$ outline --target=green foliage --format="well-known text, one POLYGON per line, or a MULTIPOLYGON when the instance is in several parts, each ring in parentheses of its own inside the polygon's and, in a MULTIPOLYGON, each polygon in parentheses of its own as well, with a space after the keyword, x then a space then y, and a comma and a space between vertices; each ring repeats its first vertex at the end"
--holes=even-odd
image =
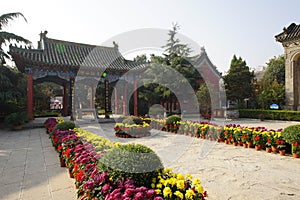
POLYGON ((147 57, 146 54, 141 54, 143 55, 137 55, 134 59, 135 62, 144 63, 148 62, 147 61, 147 57))
POLYGON ((182 44, 178 38, 176 38, 176 36, 180 27, 176 22, 175 24, 173 24, 172 30, 169 30, 169 34, 168 32, 169 38, 166 45, 162 47, 166 49, 165 51, 169 54, 169 55, 174 54, 178 56, 187 56, 191 53, 191 49, 189 48, 187 44, 182 44))
POLYGON ((2 14, 0 17, 0 64, 6 63, 5 62, 5 58, 10 58, 9 54, 5 52, 4 53, 3 46, 4 45, 13 41, 20 42, 27 44, 31 44, 32 43, 28 40, 20 36, 4 31, 2 31, 5 26, 6 28, 9 22, 9 21, 19 17, 22 17, 26 22, 26 19, 22 13, 16 12, 17 13, 12 13, 2 14))
POLYGON ((11 102, 18 102, 22 97, 26 96, 26 77, 15 69, 14 68, 0 65, 0 100, 1 104, 11 102))
POLYGON ((17 113, 12 113, 6 116, 4 122, 5 120, 5 122, 8 126, 13 127, 25 124, 25 122, 28 118, 27 113, 25 112, 15 112, 17 113))
POLYGON ((208 88, 206 84, 201 84, 199 89, 196 93, 197 98, 200 106, 201 112, 207 113, 209 112, 209 108, 211 108, 211 99, 210 94, 208 88))
POLYGON ((62 96, 62 88, 57 84, 49 82, 47 82, 43 83, 34 85, 34 95, 35 109, 38 110, 48 110, 49 108, 50 97, 58 96, 62 96))
POLYGON ((109 150, 100 158, 98 166, 104 171, 107 171, 112 177, 114 181, 123 180, 127 178, 131 178, 135 181, 137 185, 142 186, 151 187, 152 179, 157 177, 159 171, 163 169, 162 163, 159 157, 156 155, 154 151, 147 147, 143 145, 137 144, 124 144, 126 145, 121 145, 110 150, 109 150))
POLYGON ((243 99, 252 97, 253 91, 253 86, 252 84, 254 76, 254 71, 250 72, 250 70, 246 63, 241 57, 237 58, 235 54, 232 59, 231 62, 230 68, 228 72, 225 76, 223 76, 226 94, 228 100, 236 101, 241 103, 243 99))
POLYGON ((166 124, 171 125, 176 125, 178 121, 179 123, 181 121, 181 117, 177 115, 172 115, 166 118, 166 124))
POLYGON ((239 109, 239 116, 242 118, 249 118, 260 119, 260 114, 262 114, 264 115, 264 119, 279 120, 285 120, 292 121, 290 120, 296 121, 300 121, 300 113, 299 111, 281 110, 271 110, 253 109, 239 109))
POLYGON ((262 82, 269 80, 268 81, 272 82, 275 80, 277 80, 278 84, 285 84, 285 62, 284 55, 282 55, 278 57, 271 58, 267 64, 267 67, 264 74, 262 82))
POLYGON ((287 143, 292 144, 293 142, 297 142, 300 143, 300 125, 291 125, 293 126, 286 127, 282 132, 283 137, 287 143))
POLYGON ((60 123, 55 126, 54 129, 55 130, 65 130, 74 129, 75 127, 75 123, 71 121, 67 121, 60 123))
POLYGON ((261 83, 261 85, 257 100, 261 108, 266 109, 268 109, 271 104, 275 103, 279 105, 281 108, 284 104, 285 100, 285 85, 281 83, 281 84, 277 82, 276 78, 274 81, 267 80, 261 83))
MULTIPOLYGON (((190 52, 190 48, 186 44, 182 44, 177 37, 177 35, 179 28, 178 24, 174 24, 172 29, 169 33, 169 39, 164 47, 166 54, 163 56, 159 56, 151 55, 151 66, 145 71, 143 75, 143 79, 144 87, 139 90, 139 97, 147 101, 148 103, 148 107, 161 101, 165 101, 174 102, 176 99, 175 92, 181 91, 182 92, 186 92, 186 88, 182 88, 182 84, 188 84, 195 90, 199 89, 199 85, 198 81, 201 77, 198 71, 188 61, 187 57, 190 52), (178 75, 182 75, 182 77, 178 75)), ((170 107, 173 105, 170 103, 170 107)))

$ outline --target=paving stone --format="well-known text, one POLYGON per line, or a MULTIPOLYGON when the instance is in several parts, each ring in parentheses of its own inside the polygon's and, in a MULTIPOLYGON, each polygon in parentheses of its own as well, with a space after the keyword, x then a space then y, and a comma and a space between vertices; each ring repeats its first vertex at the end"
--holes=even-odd
POLYGON ((5 185, 0 183, 0 199, 3 200, 19 200, 21 189, 21 183, 17 182, 19 183, 7 184, 5 185))

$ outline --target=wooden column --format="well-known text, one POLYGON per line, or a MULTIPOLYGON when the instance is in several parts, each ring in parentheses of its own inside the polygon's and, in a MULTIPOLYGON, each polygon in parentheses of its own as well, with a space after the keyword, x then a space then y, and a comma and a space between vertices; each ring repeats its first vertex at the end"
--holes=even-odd
POLYGON ((33 74, 29 73, 28 75, 27 86, 27 106, 29 119, 32 120, 34 119, 33 102, 33 74))
POLYGON ((75 96, 74 85, 75 81, 74 78, 70 78, 70 87, 69 102, 70 119, 70 120, 74 121, 75 119, 75 107, 74 94, 75 96))
POLYGON ((67 116, 67 96, 66 83, 63 83, 63 115, 64 117, 67 116))
POLYGON ((106 78, 104 81, 105 86, 105 90, 104 93, 105 91, 104 97, 105 95, 105 118, 110 118, 109 115, 110 109, 109 94, 109 82, 106 78))
POLYGON ((138 116, 138 99, 137 86, 137 82, 135 78, 134 83, 134 116, 138 116))
POLYGON ((115 100, 114 98, 115 102, 115 114, 118 114, 118 94, 117 87, 115 87, 114 92, 115 100))
POLYGON ((124 82, 123 89, 123 115, 127 115, 127 103, 126 105, 127 101, 127 93, 126 89, 127 91, 127 86, 126 82, 124 82))

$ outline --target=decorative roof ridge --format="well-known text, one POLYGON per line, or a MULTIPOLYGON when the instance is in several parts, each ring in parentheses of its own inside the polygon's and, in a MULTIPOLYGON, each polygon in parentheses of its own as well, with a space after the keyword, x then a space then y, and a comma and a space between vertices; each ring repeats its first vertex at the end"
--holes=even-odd
POLYGON ((97 45, 93 45, 84 43, 73 42, 69 41, 56 39, 45 37, 44 40, 44 42, 57 43, 67 44, 71 45, 84 47, 91 48, 100 48, 114 50, 118 50, 114 47, 110 47, 97 45))
POLYGON ((212 68, 216 74, 217 73, 220 77, 222 74, 222 73, 218 71, 217 67, 212 63, 209 57, 206 52, 204 47, 202 47, 201 50, 200 54, 196 54, 195 56, 189 57, 189 58, 193 65, 194 65, 200 61, 206 59, 209 65, 213 67, 212 68))
POLYGON ((28 48, 20 46, 21 47, 10 45, 9 47, 10 51, 12 50, 25 51, 33 53, 40 53, 44 51, 42 49, 28 48))
POLYGON ((282 43, 296 40, 300 38, 300 24, 297 25, 296 23, 292 23, 287 27, 288 28, 284 27, 282 32, 276 35, 275 36, 276 41, 282 43))

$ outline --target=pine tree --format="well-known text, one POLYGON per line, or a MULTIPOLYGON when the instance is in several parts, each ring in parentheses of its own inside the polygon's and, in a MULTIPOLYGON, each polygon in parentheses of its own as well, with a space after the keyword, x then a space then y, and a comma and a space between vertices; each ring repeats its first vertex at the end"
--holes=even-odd
POLYGON ((167 44, 161 48, 165 48, 165 52, 169 55, 173 55, 186 57, 187 56, 191 53, 191 49, 189 48, 187 44, 182 44, 178 38, 176 36, 180 28, 180 26, 176 23, 174 23, 172 28, 173 29, 169 30, 169 34, 168 32, 169 38, 167 41, 167 44))
POLYGON ((229 69, 228 73, 224 76, 223 77, 225 88, 227 99, 232 101, 236 101, 237 103, 241 103, 243 99, 248 98, 250 98, 253 92, 253 85, 254 71, 250 72, 250 70, 246 63, 241 57, 237 58, 235 54, 231 61, 230 69, 229 69))

